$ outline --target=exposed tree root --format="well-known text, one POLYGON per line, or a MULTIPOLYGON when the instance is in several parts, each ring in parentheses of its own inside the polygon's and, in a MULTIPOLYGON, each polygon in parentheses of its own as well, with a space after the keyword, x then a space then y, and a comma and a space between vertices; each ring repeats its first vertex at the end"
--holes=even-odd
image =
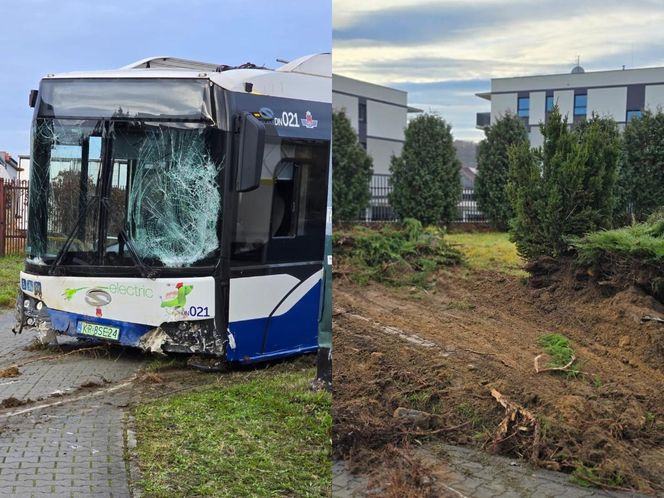
POLYGON ((491 395, 506 409, 506 415, 500 423, 494 436, 493 445, 494 452, 498 452, 503 443, 509 439, 516 438, 521 434, 527 434, 532 431, 532 441, 529 459, 536 465, 539 461, 541 432, 539 423, 533 414, 528 410, 514 402, 495 389, 491 389, 491 395))
POLYGON ((534 358, 534 364, 535 372, 538 373, 548 372, 555 371, 568 371, 572 365, 576 360, 576 356, 573 355, 568 363, 563 366, 559 367, 553 367, 539 368, 539 361, 542 356, 546 356, 544 354, 540 354, 534 358))

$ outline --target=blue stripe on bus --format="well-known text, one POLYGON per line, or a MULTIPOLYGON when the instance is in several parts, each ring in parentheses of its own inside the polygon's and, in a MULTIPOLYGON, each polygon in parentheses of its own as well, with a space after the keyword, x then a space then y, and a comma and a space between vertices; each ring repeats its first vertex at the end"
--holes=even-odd
POLYGON ((318 320, 320 300, 321 285, 319 281, 314 287, 307 292, 289 311, 282 315, 234 322, 229 323, 229 327, 235 341, 235 349, 227 348, 227 360, 232 361, 239 361, 243 363, 248 363, 293 355, 317 350, 318 320), (269 319, 269 325, 265 351, 262 351, 265 326, 269 319))

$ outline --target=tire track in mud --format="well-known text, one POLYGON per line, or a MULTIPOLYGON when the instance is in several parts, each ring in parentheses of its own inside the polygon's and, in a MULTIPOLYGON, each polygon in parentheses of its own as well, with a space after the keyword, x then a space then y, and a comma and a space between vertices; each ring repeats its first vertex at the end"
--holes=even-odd
MULTIPOLYGON (((393 326, 388 326, 360 315, 350 312, 335 310, 335 314, 343 314, 351 319, 366 322, 373 327, 382 332, 399 338, 417 346, 428 348, 435 348, 442 349, 441 346, 433 342, 420 337, 416 334, 407 332, 393 326)), ((447 355, 444 352, 443 355, 447 355)))
POLYGON ((381 441, 398 442, 403 440, 391 413, 399 406, 426 410, 435 404, 453 412, 446 425, 459 421, 454 410, 463 405, 483 421, 466 432, 448 435, 450 443, 477 444, 472 438, 484 427, 497 426, 503 413, 488 394, 491 385, 553 424, 555 431, 549 434, 543 451, 571 456, 555 463, 568 472, 574 470, 574 461, 614 470, 643 490, 664 489, 655 456, 664 440, 664 398, 661 388, 664 372, 644 363, 638 355, 642 348, 618 348, 616 336, 630 334, 639 340, 640 329, 653 330, 631 322, 631 316, 609 311, 619 298, 604 298, 587 290, 570 292, 561 284, 559 289, 533 290, 518 279, 481 273, 475 279, 450 273, 430 292, 413 293, 406 289, 371 284, 360 288, 343 281, 335 283, 335 331, 333 335, 335 354, 335 419, 341 422, 337 439, 342 449, 336 455, 370 460, 380 454, 381 441), (553 332, 570 337, 578 354, 584 375, 569 379, 553 374, 535 374, 532 359, 540 353, 537 337, 553 332), (644 420, 660 420, 660 429, 653 423, 644 420))

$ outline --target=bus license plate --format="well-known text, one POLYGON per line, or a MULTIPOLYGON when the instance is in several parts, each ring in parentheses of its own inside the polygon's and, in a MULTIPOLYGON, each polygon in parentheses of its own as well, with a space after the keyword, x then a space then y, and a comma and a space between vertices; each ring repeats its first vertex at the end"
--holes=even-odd
POLYGON ((112 340, 118 340, 119 336, 120 328, 118 327, 109 326, 86 322, 79 322, 79 333, 89 336, 112 340))

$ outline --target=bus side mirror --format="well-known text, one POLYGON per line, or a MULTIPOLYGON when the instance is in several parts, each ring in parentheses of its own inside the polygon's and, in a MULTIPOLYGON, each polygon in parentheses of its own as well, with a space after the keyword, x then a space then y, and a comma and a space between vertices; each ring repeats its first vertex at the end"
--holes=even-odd
POLYGON ((30 91, 29 98, 29 104, 30 108, 34 108, 36 104, 38 95, 38 90, 34 89, 30 91))
POLYGON ((235 116, 235 128, 237 135, 235 161, 235 179, 234 183, 235 191, 240 192, 245 192, 257 189, 260 183, 265 142, 265 128, 264 124, 250 113, 245 112, 235 116))

